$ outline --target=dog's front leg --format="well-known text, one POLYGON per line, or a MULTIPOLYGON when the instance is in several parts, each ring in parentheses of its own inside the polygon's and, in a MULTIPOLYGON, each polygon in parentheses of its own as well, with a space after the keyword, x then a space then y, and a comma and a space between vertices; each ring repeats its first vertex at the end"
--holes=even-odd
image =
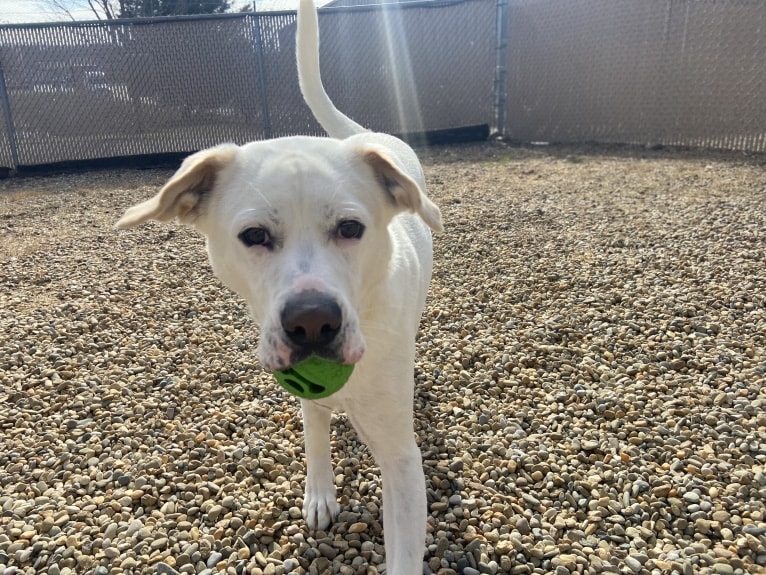
POLYGON ((337 514, 339 509, 336 497, 336 492, 331 460, 329 432, 332 411, 309 400, 301 400, 301 404, 304 424, 305 447, 307 464, 307 474, 306 487, 303 506, 303 516, 309 528, 325 530, 337 514))
POLYGON ((425 479, 420 451, 415 441, 411 412, 408 419, 400 413, 390 419, 380 411, 375 417, 357 417, 349 416, 359 435, 370 448, 380 469, 383 488, 383 519, 387 572, 391 575, 421 575, 423 571, 423 562, 427 521, 427 509, 425 479))

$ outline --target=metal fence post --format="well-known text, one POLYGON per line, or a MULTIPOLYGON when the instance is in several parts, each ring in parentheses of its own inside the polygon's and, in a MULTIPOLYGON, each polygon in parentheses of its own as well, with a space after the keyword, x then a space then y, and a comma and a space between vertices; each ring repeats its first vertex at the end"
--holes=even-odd
POLYGON ((495 125, 493 131, 501 137, 505 137, 506 129, 507 78, 509 22, 509 0, 497 0, 496 45, 495 79, 494 84, 494 119, 495 125))
POLYGON ((261 104, 264 127, 264 134, 266 139, 270 139, 272 136, 269 111, 267 89, 267 82, 265 68, 264 50, 262 36, 260 17, 256 10, 256 3, 254 0, 253 5, 254 31, 256 44, 255 48, 256 52, 256 61, 258 69, 258 79, 261 95, 261 104))
POLYGON ((5 120, 7 134, 11 155, 11 170, 14 171, 18 170, 19 161, 16 137, 11 111, 10 103, 3 71, 2 66, 0 66, 0 102, 5 120))

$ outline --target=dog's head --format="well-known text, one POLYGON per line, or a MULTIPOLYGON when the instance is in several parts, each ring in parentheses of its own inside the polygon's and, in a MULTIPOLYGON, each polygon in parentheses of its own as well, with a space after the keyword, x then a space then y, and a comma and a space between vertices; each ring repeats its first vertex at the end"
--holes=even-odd
POLYGON ((119 228, 133 227, 149 220, 169 221, 175 219, 191 225, 205 235, 211 264, 217 276, 229 287, 246 299, 261 330, 259 358, 266 370, 284 370, 313 353, 344 364, 357 363, 364 353, 365 343, 360 330, 359 310, 365 305, 365 297, 385 280, 392 247, 387 225, 402 211, 416 212, 432 230, 441 230, 440 210, 425 196, 419 172, 413 179, 384 146, 320 138, 297 137, 250 143, 244 146, 225 145, 192 154, 156 196, 129 209, 116 224, 119 228))

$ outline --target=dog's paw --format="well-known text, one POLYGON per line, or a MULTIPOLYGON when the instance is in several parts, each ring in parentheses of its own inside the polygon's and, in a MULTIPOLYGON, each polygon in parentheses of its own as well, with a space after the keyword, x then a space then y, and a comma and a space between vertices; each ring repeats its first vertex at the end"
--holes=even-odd
POLYGON ((335 489, 331 487, 328 489, 321 489, 317 490, 309 488, 307 489, 303 506, 303 515, 308 527, 312 530, 326 530, 339 511, 339 506, 336 499, 335 489))

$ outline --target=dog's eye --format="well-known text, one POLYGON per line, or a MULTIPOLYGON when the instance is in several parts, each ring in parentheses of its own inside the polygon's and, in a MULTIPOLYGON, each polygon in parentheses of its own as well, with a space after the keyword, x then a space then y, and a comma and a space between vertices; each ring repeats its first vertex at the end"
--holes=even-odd
POLYGON ((365 228, 363 224, 355 220, 343 220, 338 224, 336 232, 338 237, 342 239, 357 239, 361 238, 364 232, 365 228))
POLYGON ((252 227, 246 229, 239 233, 238 238, 245 246, 250 247, 256 246, 271 247, 272 243, 271 237, 268 231, 262 228, 252 227))

